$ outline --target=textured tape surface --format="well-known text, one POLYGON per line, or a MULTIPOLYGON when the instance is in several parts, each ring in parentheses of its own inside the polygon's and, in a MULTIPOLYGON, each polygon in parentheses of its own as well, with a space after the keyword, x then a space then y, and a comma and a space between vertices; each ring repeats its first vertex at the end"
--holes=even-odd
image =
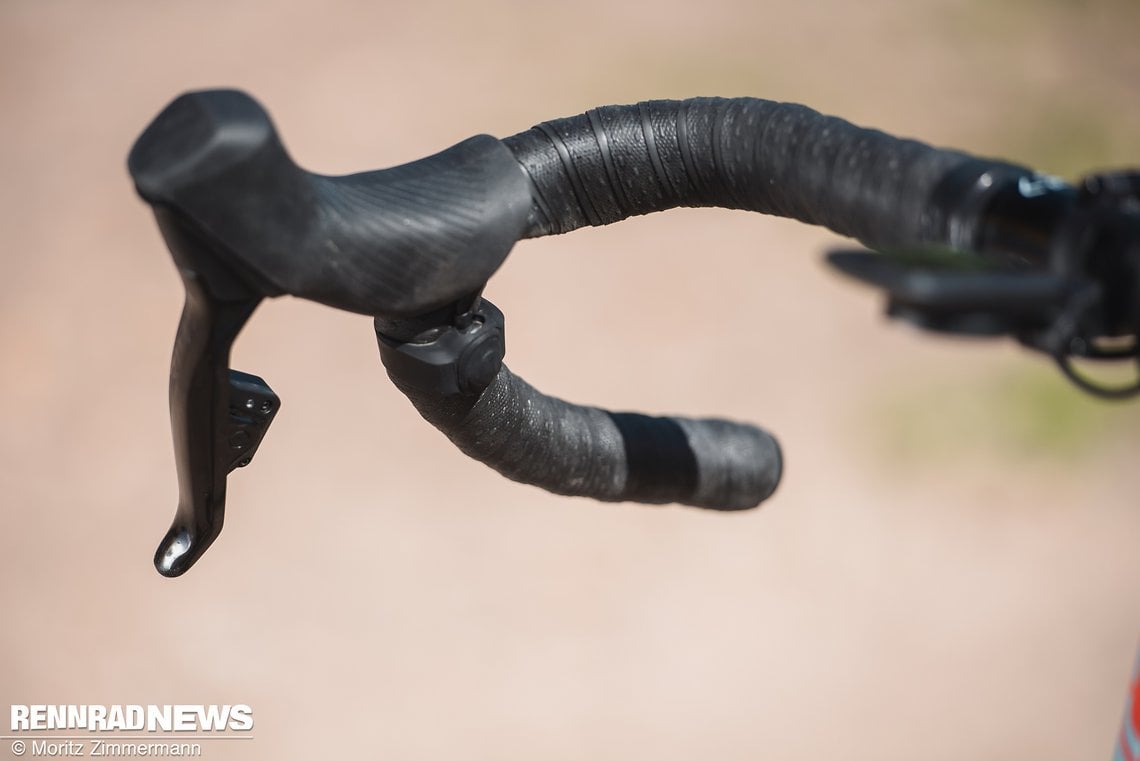
MULTIPOLYGON (((754 99, 703 98, 598 108, 578 116, 547 122, 503 141, 526 172, 532 197, 525 235, 534 237, 612 223, 627 217, 680 206, 720 206, 783 216, 822 226, 876 246, 950 243, 959 199, 944 184, 955 176, 966 189, 984 173, 1012 167, 861 128, 802 106, 754 99)), ((435 401, 403 387, 424 416, 447 434, 461 449, 510 477, 560 493, 592 496, 599 499, 681 503, 724 509, 751 507, 769 495, 779 481, 782 460, 775 440, 757 428, 725 421, 659 418, 580 407, 543 395, 504 369, 478 401, 435 401)))
POLYGON ((749 98, 699 98, 682 101, 649 101, 633 105, 601 107, 575 117, 553 120, 504 140, 531 178, 532 201, 527 237, 564 233, 585 225, 603 225, 631 216, 681 206, 721 206, 795 218, 879 246, 945 242, 949 223, 942 208, 929 202, 937 185, 950 171, 972 162, 980 166, 1009 167, 859 127, 803 106, 749 98))
POLYGON ((775 491, 781 472, 780 448, 771 436, 754 426, 721 420, 693 420, 681 418, 655 418, 629 413, 610 413, 594 407, 575 405, 541 393, 503 366, 495 379, 479 397, 439 397, 427 394, 388 372, 394 383, 408 396, 422 416, 446 434, 462 451, 514 480, 535 485, 559 494, 591 497, 599 500, 656 503, 677 502, 694 506, 726 510, 752 508, 775 491))

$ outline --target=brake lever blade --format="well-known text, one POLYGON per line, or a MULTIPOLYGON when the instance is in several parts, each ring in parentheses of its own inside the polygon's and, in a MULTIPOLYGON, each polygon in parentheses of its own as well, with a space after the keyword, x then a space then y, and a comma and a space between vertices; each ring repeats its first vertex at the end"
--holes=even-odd
POLYGON ((174 346, 170 376, 170 409, 180 495, 173 523, 157 549, 153 562, 161 575, 175 578, 190 568, 220 534, 224 520, 227 475, 232 469, 248 464, 278 408, 279 400, 260 378, 228 369, 231 345, 262 298, 219 262, 205 238, 170 212, 156 206, 155 212, 164 238, 179 269, 187 295, 174 346))

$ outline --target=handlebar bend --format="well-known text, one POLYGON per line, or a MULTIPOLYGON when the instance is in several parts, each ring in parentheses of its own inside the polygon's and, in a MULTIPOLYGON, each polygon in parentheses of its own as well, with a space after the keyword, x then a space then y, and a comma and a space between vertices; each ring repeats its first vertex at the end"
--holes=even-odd
POLYGON ((605 107, 545 123, 503 140, 479 134, 431 157, 393 168, 339 177, 309 173, 292 162, 263 107, 243 92, 224 90, 187 93, 168 105, 138 139, 127 162, 138 192, 153 207, 187 287, 187 303, 172 362, 171 401, 183 493, 174 525, 155 557, 160 573, 178 576, 194 562, 221 531, 228 458, 210 450, 233 439, 235 409, 225 370, 231 341, 261 298, 288 294, 374 317, 383 360, 393 382, 426 418, 465 452, 510 477, 557 493, 652 503, 678 502, 717 510, 755 507, 772 493, 781 477, 782 457, 775 439, 757 427, 737 422, 617 413, 568 403, 540 392, 507 369, 501 315, 479 294, 516 242, 681 206, 719 206, 795 218, 880 247, 943 246, 975 250, 999 239, 1004 246, 1046 257, 1039 233, 1021 222, 1046 217, 1060 196, 1054 192, 1005 203, 998 219, 985 213, 1020 182, 1036 177, 1030 169, 897 138, 798 106, 750 98, 700 98, 605 107))

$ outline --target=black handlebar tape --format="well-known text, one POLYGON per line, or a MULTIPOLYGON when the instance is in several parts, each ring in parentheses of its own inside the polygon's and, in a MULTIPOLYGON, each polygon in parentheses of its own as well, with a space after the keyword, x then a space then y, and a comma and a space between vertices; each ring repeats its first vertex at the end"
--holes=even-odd
POLYGON ((394 168, 339 177, 312 174, 298 167, 287 154, 265 110, 247 94, 229 89, 188 93, 174 100, 147 128, 131 150, 128 165, 140 196, 207 241, 219 262, 264 297, 288 293, 363 314, 407 315, 439 307, 482 287, 523 233, 531 200, 527 181, 510 152, 497 139, 481 134, 433 156, 394 168))
POLYGON ((615 413, 592 407, 576 405, 542 394, 503 365, 488 386, 478 395, 441 395, 410 384, 388 365, 389 376, 423 416, 452 440, 463 452, 512 479, 564 495, 589 497, 605 501, 631 501, 660 504, 672 502, 720 510, 736 510, 754 507, 773 493, 781 476, 782 460, 778 443, 761 428, 723 420, 649 416, 632 413, 615 413))
POLYGON ((600 107, 577 116, 549 121, 504 140, 529 175, 533 198, 526 237, 563 233, 587 225, 604 225, 631 216, 681 206, 714 206, 757 211, 820 225, 875 246, 964 243, 955 231, 956 215, 978 211, 960 207, 978 196, 974 185, 985 175, 1028 175, 1031 170, 898 138, 819 113, 806 107, 751 98, 697 98, 683 101, 648 101, 633 105, 600 107))

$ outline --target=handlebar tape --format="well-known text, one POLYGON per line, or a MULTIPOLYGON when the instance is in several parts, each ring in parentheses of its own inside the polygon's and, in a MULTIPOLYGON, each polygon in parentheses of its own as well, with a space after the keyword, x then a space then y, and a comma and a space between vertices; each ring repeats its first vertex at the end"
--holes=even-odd
MULTIPOLYGON (((985 172, 1024 170, 858 127, 798 105, 751 99, 702 98, 684 101, 655 101, 594 109, 582 115, 547 122, 503 141, 523 168, 530 183, 532 201, 525 236, 539 237, 679 206, 722 206, 790 217, 881 245, 950 242, 972 187, 985 172)), ((422 414, 466 453, 510 477, 557 493, 611 500, 673 502, 718 509, 752 508, 773 493, 780 477, 783 462, 776 440, 757 427, 725 421, 650 417, 574 405, 538 391, 504 367, 480 397, 447 397, 413 386, 389 363, 389 375, 422 414)))
POLYGON ((480 395, 437 395, 409 383, 389 366, 389 376, 422 415, 468 455, 491 466, 506 477, 564 495, 589 497, 604 501, 632 501, 657 504, 673 502, 721 510, 753 508, 773 492, 779 481, 782 464, 779 446, 769 434, 753 426, 724 420, 649 416, 633 413, 614 413, 594 407, 576 405, 542 393, 504 366, 480 395))
POLYGON ((549 121, 504 140, 531 180, 532 200, 526 237, 563 233, 587 225, 604 225, 631 216, 681 206, 718 206, 788 217, 827 228, 875 246, 960 243, 953 228, 966 211, 961 202, 972 194, 972 186, 987 172, 1030 174, 1027 169, 899 138, 821 114, 804 106, 749 98, 697 98, 681 101, 649 101, 631 105, 601 107, 577 116, 549 121))

